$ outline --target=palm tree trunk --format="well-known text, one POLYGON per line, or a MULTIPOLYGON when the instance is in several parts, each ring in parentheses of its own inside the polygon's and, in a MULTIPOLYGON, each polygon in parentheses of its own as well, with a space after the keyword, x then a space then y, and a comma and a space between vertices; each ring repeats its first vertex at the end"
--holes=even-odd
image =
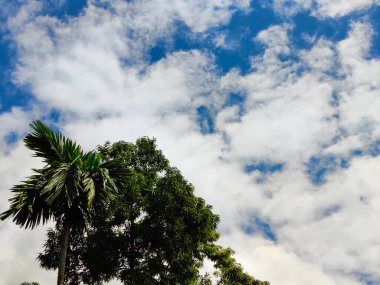
POLYGON ((67 252, 68 244, 70 229, 70 224, 68 220, 69 219, 64 219, 62 232, 60 244, 60 251, 58 268, 58 272, 57 285, 64 285, 64 275, 65 267, 67 252))

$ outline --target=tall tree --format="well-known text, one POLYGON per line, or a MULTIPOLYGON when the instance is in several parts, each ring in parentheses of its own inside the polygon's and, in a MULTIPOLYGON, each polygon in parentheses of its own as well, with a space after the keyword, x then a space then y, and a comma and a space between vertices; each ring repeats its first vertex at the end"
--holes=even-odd
POLYGON ((75 142, 52 130, 40 121, 35 121, 30 126, 33 131, 24 138, 25 146, 33 151, 35 156, 41 158, 45 165, 42 169, 33 169, 34 174, 11 189, 14 195, 10 200, 10 208, 0 215, 1 220, 11 217, 16 224, 26 228, 34 228, 38 225, 46 223, 52 217, 60 230, 59 235, 59 248, 57 285, 63 285, 67 250, 69 243, 70 230, 83 228, 91 219, 94 210, 105 205, 116 193, 118 179, 126 177, 126 173, 119 168, 117 163, 111 160, 103 162, 100 155, 93 151, 85 152, 75 142))
MULTIPOLYGON (((203 199, 195 196, 193 186, 184 179, 179 170, 170 166, 168 161, 157 147, 154 140, 147 138, 141 138, 134 144, 121 141, 114 144, 107 144, 97 149, 105 160, 117 159, 124 168, 131 169, 129 179, 124 181, 117 195, 106 208, 102 208, 86 229, 71 232, 71 238, 75 240, 68 252, 69 266, 66 280, 67 284, 72 285, 81 283, 91 284, 116 278, 129 285, 146 284, 212 284, 207 276, 201 277, 199 271, 204 259, 208 258, 215 263, 220 284, 264 285, 269 283, 258 281, 244 272, 239 264, 231 256, 233 251, 214 245, 219 236, 216 228, 220 218, 212 212, 211 206, 207 205, 203 199)), ((49 230, 43 253, 38 258, 42 266, 48 269, 56 269, 59 261, 55 258, 59 242, 57 238, 60 228, 49 230)))

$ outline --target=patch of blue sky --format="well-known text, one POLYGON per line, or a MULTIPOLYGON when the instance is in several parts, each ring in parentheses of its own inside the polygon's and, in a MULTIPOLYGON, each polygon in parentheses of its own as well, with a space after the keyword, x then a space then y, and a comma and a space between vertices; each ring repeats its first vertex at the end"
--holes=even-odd
POLYGON ((239 110, 239 116, 241 117, 244 113, 244 108, 245 96, 242 94, 238 92, 230 92, 232 93, 228 94, 227 98, 223 106, 224 107, 238 106, 239 110))
POLYGON ((5 137, 5 142, 8 144, 12 144, 16 142, 16 140, 17 142, 19 138, 17 134, 18 133, 12 132, 8 133, 5 137))
POLYGON ((158 43, 151 49, 149 53, 150 61, 152 63, 154 63, 160 60, 166 56, 167 49, 165 48, 165 44, 161 43, 162 44, 158 43))
POLYGON ((339 212, 340 210, 341 212, 342 206, 340 205, 333 205, 323 210, 322 215, 324 217, 329 217, 339 212))
POLYGON ((350 159, 354 157, 365 156, 369 156, 376 157, 380 155, 380 140, 376 140, 371 143, 370 143, 368 147, 364 149, 355 149, 350 152, 350 159))
POLYGON ((49 113, 42 118, 44 120, 46 120, 54 123, 58 123, 61 117, 61 113, 60 110, 56 109, 51 109, 49 113))
POLYGON ((190 29, 183 22, 177 21, 174 25, 176 29, 174 34, 173 39, 161 39, 149 52, 151 64, 165 57, 168 53, 176 51, 186 51, 194 49, 205 50, 212 53, 215 59, 216 64, 222 73, 225 73, 236 67, 243 75, 251 70, 250 57, 263 53, 264 47, 253 42, 253 38, 262 30, 267 28, 272 25, 280 23, 281 19, 276 17, 272 9, 264 7, 255 1, 252 1, 250 12, 242 11, 236 11, 233 15, 228 23, 219 27, 209 29, 205 35, 199 36, 192 34, 190 29), (224 37, 224 44, 218 45, 215 41, 218 36, 224 37))
MULTIPOLYGON (((112 12, 116 12, 115 8, 116 7, 112 5, 113 3, 113 1, 109 1, 107 2, 103 0, 93 0, 92 4, 100 8, 102 8, 108 10, 112 12)), ((123 0, 128 3, 128 2, 132 2, 135 0, 123 0)), ((83 1, 87 1, 89 0, 85 0, 83 1)))
POLYGON ((339 165, 339 167, 346 169, 349 168, 350 164, 350 160, 345 158, 340 158, 339 165))
POLYGON ((61 130, 59 123, 58 125, 58 120, 60 116, 60 112, 59 112, 55 110, 52 111, 38 119, 43 121, 47 126, 57 132, 62 132, 62 128, 61 130))
MULTIPOLYGON (((84 9, 87 5, 87 0, 74 0, 76 1, 68 0, 59 1, 55 0, 45 0, 41 2, 43 3, 43 9, 42 13, 47 15, 56 17, 61 20, 64 21, 68 19, 70 17, 75 17, 79 15, 84 9)), ((94 4, 101 5, 101 1, 94 1, 94 4)))
POLYGON ((248 224, 242 225, 241 228, 246 234, 253 235, 257 235, 257 234, 261 235, 267 239, 271 240, 271 241, 275 242, 277 241, 277 237, 274 231, 269 223, 263 219, 257 216, 252 216, 249 221, 248 224))
POLYGON ((369 150, 369 154, 372 156, 379 156, 380 154, 380 140, 377 140, 373 142, 370 146, 369 150))
POLYGON ((13 49, 13 43, 8 40, 4 39, 0 41, 0 113, 11 111, 12 107, 28 107, 31 100, 31 98, 28 86, 20 86, 14 83, 12 77, 12 73, 14 69, 14 64, 13 60, 15 53, 13 49))
POLYGON ((28 108, 33 100, 33 98, 28 90, 28 88, 16 85, 10 81, 2 79, 0 79, 0 114, 5 112, 9 112, 14 107, 28 108))
POLYGON ((11 0, 13 1, 5 0, 0 0, 1 9, 0 10, 0 22, 2 22, 2 26, 0 26, 0 29, 2 29, 6 26, 3 24, 7 22, 8 17, 11 17, 16 15, 18 11, 21 6, 27 3, 27 1, 23 0, 11 0))
POLYGON ((361 155, 358 151, 360 150, 356 150, 351 155, 346 157, 342 157, 331 155, 316 155, 311 157, 306 164, 307 168, 306 171, 311 181, 315 185, 323 185, 326 181, 328 175, 335 172, 339 169, 346 169, 350 166, 350 162, 353 157, 361 155))
POLYGON ((351 19, 347 18, 340 19, 338 20, 330 18, 326 18, 322 19, 314 16, 310 14, 310 11, 304 11, 299 13, 293 18, 293 22, 294 28, 292 29, 290 34, 292 42, 297 48, 303 49, 307 49, 311 48, 315 44, 313 40, 323 38, 335 42, 343 39, 347 36, 349 29, 351 19))
POLYGON ((284 163, 275 163, 271 162, 259 161, 260 162, 255 162, 251 164, 249 164, 244 167, 244 171, 247 173, 251 173, 257 171, 262 174, 271 174, 273 173, 282 171, 284 168, 284 163))
MULTIPOLYGON (((14 59, 16 55, 15 45, 5 27, 6 17, 14 16, 19 8, 26 2, 24 1, 14 1, 11 6, 9 6, 7 10, 10 14, 2 16, 1 22, 3 27, 0 31, 0 113, 10 111, 12 107, 28 107, 33 100, 33 98, 27 86, 20 86, 14 83, 12 79, 12 73, 15 67, 14 59)), ((63 21, 80 14, 87 5, 87 0, 66 1, 46 0, 41 2, 43 7, 40 13, 44 15, 48 15, 56 17, 63 21)))
MULTIPOLYGON (((250 58, 261 54, 265 51, 265 47, 253 41, 259 32, 266 29, 271 26, 287 23, 292 23, 293 27, 290 31, 289 36, 293 46, 297 49, 309 49, 315 44, 315 40, 322 38, 336 42, 345 38, 349 31, 352 21, 364 18, 364 12, 352 14, 338 19, 328 18, 319 18, 311 15, 311 11, 304 11, 296 14, 291 20, 275 13, 272 9, 270 5, 264 5, 258 1, 252 1, 251 6, 249 11, 236 11, 227 24, 207 31, 207 36, 199 36, 192 34, 189 28, 183 23, 179 21, 175 23, 176 31, 172 39, 164 39, 156 44, 149 52, 151 63, 155 62, 165 57, 167 53, 175 51, 186 51, 194 49, 202 50, 206 50, 214 55, 216 64, 222 73, 225 73, 236 67, 242 75, 252 71, 250 58), (218 36, 223 37, 224 44, 217 45, 215 41, 218 36)), ((371 10, 371 21, 374 23, 380 22, 379 8, 371 10)), ((280 56, 281 61, 289 61, 293 62, 297 61, 296 54, 292 54, 280 56)), ((379 45, 374 45, 374 52, 379 53, 379 45)), ((377 35, 376 39, 378 42, 379 38, 377 35)))
POLYGON ((379 31, 380 23, 380 6, 375 6, 370 10, 369 15, 370 22, 375 29, 375 33, 373 35, 372 44, 369 55, 370 58, 374 57, 379 58, 380 58, 380 29, 379 31))
POLYGON ((30 94, 26 86, 19 86, 14 83, 12 79, 12 74, 14 67, 14 62, 13 60, 15 55, 14 46, 13 42, 8 39, 6 32, 1 33, 0 48, 0 113, 6 112, 10 110, 13 106, 23 107, 27 106, 30 100, 30 94))
MULTIPOLYGON (((39 14, 43 15, 47 15, 51 16, 56 17, 62 20, 67 20, 69 16, 74 17, 79 15, 87 5, 87 0, 41 0, 37 1, 43 5, 39 14)), ((0 12, 0 19, 5 22, 8 17, 15 16, 19 10, 21 6, 28 4, 29 1, 23 0, 13 0, 5 3, 5 7, 3 7, 3 13, 0 12)), ((96 0, 92 2, 97 6, 103 5, 104 1, 96 0)))
POLYGON ((15 55, 15 45, 6 27, 6 22, 8 17, 13 16, 17 13, 18 8, 22 5, 23 1, 15 1, 14 3, 8 4, 7 9, 8 14, 1 13, 0 26, 1 24, 0 33, 0 113, 10 111, 12 107, 17 106, 25 106, 29 100, 29 95, 27 91, 26 93, 26 88, 22 88, 15 85, 12 80, 12 74, 14 67, 15 63, 14 59, 15 55))
POLYGON ((334 156, 331 155, 327 156, 312 156, 307 163, 307 174, 308 174, 311 181, 314 185, 321 185, 325 183, 327 174, 331 173, 336 171, 340 163, 338 161, 339 159, 334 156))
POLYGON ((312 156, 309 160, 307 164, 307 172, 313 184, 317 185, 321 185, 325 183, 326 181, 326 176, 330 173, 332 173, 336 171, 339 165, 337 157, 330 155, 332 156, 312 156))
POLYGON ((210 134, 215 132, 215 126, 214 122, 210 109, 206 106, 202 105, 197 108, 197 121, 200 128, 201 133, 204 134, 210 134))
MULTIPOLYGON (((315 10, 315 6, 308 10, 300 10, 290 19, 293 23, 293 27, 291 35, 293 44, 298 48, 311 48, 315 43, 309 39, 317 39, 324 38, 336 42, 346 38, 350 30, 350 26, 353 22, 360 21, 369 22, 375 29, 380 26, 380 6, 376 5, 373 5, 368 9, 357 10, 345 16, 333 18, 334 17, 317 17, 311 14, 315 10)), ((373 44, 371 52, 372 56, 380 56, 380 36, 378 32, 375 32, 373 44)), ((292 1, 288 1, 288 4, 292 6, 292 1)))
MULTIPOLYGON (((335 90, 334 90, 331 95, 330 104, 335 107, 338 107, 340 103, 340 100, 338 92, 335 90)), ((333 114, 333 118, 339 119, 340 117, 339 113, 335 113, 337 114, 333 114)))
POLYGON ((375 279, 374 277, 367 273, 360 272, 356 272, 355 275, 358 279, 361 282, 366 285, 380 285, 380 281, 379 279, 375 279))
POLYGON ((23 92, 20 92, 12 82, 12 71, 14 64, 13 57, 15 56, 14 45, 7 30, 4 28, 0 30, 0 113, 5 111, 9 111, 13 105, 21 105, 24 101, 25 98, 23 92))
POLYGON ((216 61, 218 65, 224 72, 228 72, 232 68, 238 68, 243 75, 251 71, 250 57, 261 54, 264 50, 263 46, 256 43, 253 40, 259 32, 268 28, 273 25, 279 24, 282 22, 282 18, 277 17, 273 10, 263 5, 257 1, 252 1, 249 12, 243 11, 239 11, 234 14, 227 25, 216 30, 217 33, 222 33, 225 37, 226 47, 220 46, 214 46, 214 53, 216 57, 216 61))
POLYGON ((245 96, 240 93, 230 93, 227 98, 226 103, 225 101, 225 106, 241 105, 245 100, 245 96))
MULTIPOLYGON (((149 58, 150 63, 152 64, 162 59, 167 56, 167 54, 177 51, 187 51, 195 49, 199 50, 203 48, 201 41, 191 33, 191 31, 189 27, 185 25, 185 23, 181 21, 176 21, 173 25, 175 28, 173 38, 164 38, 158 39, 153 47, 149 50, 147 54, 149 58)), ((133 38, 134 36, 133 31, 129 31, 128 37, 133 38)))
POLYGON ((354 149, 350 151, 349 155, 345 156, 323 155, 315 155, 311 157, 306 164, 307 169, 307 173, 310 179, 314 185, 321 185, 325 183, 328 175, 335 172, 339 169, 345 169, 349 167, 351 160, 356 157, 369 156, 376 157, 380 155, 380 140, 374 140, 368 147, 364 149, 354 149))
POLYGON ((359 149, 355 149, 351 151, 351 156, 363 156, 365 153, 363 150, 359 149))

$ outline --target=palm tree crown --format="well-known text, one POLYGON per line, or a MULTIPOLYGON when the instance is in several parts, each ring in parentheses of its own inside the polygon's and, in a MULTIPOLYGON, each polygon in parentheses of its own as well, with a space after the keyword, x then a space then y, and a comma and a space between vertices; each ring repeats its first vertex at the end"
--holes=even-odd
MULTIPOLYGON (((119 169, 117 161, 102 162, 100 155, 94 151, 84 152, 80 146, 73 141, 54 131, 38 120, 33 122, 30 126, 33 131, 24 138, 25 145, 34 152, 34 156, 42 158, 45 165, 42 169, 33 169, 34 174, 11 189, 14 195, 10 200, 10 208, 0 215, 1 220, 11 217, 16 224, 26 228, 33 228, 42 223, 43 224, 52 218, 58 223, 63 223, 66 233, 62 233, 62 240, 66 239, 66 245, 62 242, 62 246, 67 248, 68 234, 72 226, 83 226, 91 217, 91 212, 95 205, 101 206, 109 201, 117 190, 117 182, 126 177, 127 170, 119 169)), ((60 253, 64 255, 61 259, 65 259, 66 253, 60 253)), ((62 280, 57 284, 63 284, 62 280)))

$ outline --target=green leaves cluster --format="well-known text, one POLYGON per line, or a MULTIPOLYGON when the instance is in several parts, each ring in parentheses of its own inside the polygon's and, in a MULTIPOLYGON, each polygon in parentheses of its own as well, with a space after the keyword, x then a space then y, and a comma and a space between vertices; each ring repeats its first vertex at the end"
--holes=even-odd
POLYGON ((205 246, 203 251, 208 258, 215 263, 214 267, 218 270, 214 273, 218 278, 217 285, 237 285, 241 284, 250 285, 269 285, 269 283, 261 281, 256 279, 244 272, 243 268, 236 261, 231 255, 235 252, 230 248, 223 248, 222 246, 214 244, 209 244, 205 246))
POLYGON ((1 220, 12 217, 15 223, 26 228, 33 228, 40 224, 45 224, 51 217, 57 221, 66 218, 76 223, 83 223, 91 217, 90 210, 94 202, 105 204, 110 200, 115 192, 116 186, 115 182, 119 178, 124 178, 125 173, 121 173, 116 163, 103 163, 100 155, 94 151, 84 152, 81 147, 73 141, 54 131, 40 121, 35 121, 30 125, 33 131, 25 137, 24 141, 26 146, 34 152, 34 156, 42 158, 45 165, 42 169, 33 169, 34 174, 11 189, 14 195, 10 200, 10 208, 0 215, 1 220))
MULTIPOLYGON (((244 273, 240 265, 231 257, 232 251, 215 245, 219 235, 216 229, 220 217, 212 213, 212 207, 206 204, 204 200, 195 196, 193 186, 186 181, 178 169, 170 166, 168 161, 157 147, 154 139, 140 138, 134 144, 121 141, 114 144, 107 143, 97 149, 104 161, 117 160, 121 167, 129 170, 130 175, 120 186, 117 196, 104 208, 96 213, 91 223, 83 230, 71 231, 70 240, 74 240, 68 251, 68 266, 66 270, 66 284, 77 284, 81 282, 91 284, 116 278, 129 285, 142 284, 209 284, 210 278, 206 276, 200 276, 199 270, 206 257, 214 262, 218 275, 219 284, 265 284, 244 273)), ((48 269, 57 268, 57 251, 60 228, 49 230, 44 250, 38 258, 42 266, 48 269)))
POLYGON ((67 249, 69 242, 68 238, 71 229, 85 227, 91 220, 95 208, 102 207, 110 201, 117 192, 117 184, 127 177, 127 173, 117 162, 111 161, 103 162, 100 155, 96 151, 84 152, 81 147, 73 141, 54 131, 40 121, 35 121, 30 126, 33 131, 25 137, 24 142, 27 147, 32 150, 35 156, 41 158, 45 164, 42 169, 33 169, 34 174, 20 184, 14 186, 11 190, 14 194, 10 200, 10 209, 0 214, 0 219, 4 220, 12 216, 15 223, 26 228, 33 228, 42 223, 43 224, 52 218, 56 221, 57 227, 62 226, 61 235, 57 284, 63 285, 67 249))
POLYGON ((33 169, 34 174, 10 190, 15 194, 10 200, 10 208, 0 215, 1 220, 11 217, 16 224, 30 229, 53 218, 56 222, 55 228, 49 229, 43 252, 37 256, 42 267, 48 269, 58 269, 57 285, 98 284, 116 278, 128 285, 182 284, 197 285, 212 284, 210 275, 201 275, 200 270, 206 258, 215 263, 217 284, 228 284, 267 285, 244 272, 241 266, 232 257, 233 251, 214 244, 220 236, 216 229, 220 218, 212 212, 212 208, 201 198, 195 196, 193 186, 187 182, 178 169, 172 167, 156 145, 155 140, 144 137, 137 140, 135 144, 122 141, 112 144, 108 142, 95 151, 85 152, 73 141, 52 130, 38 120, 30 124, 33 132, 25 137, 24 142, 45 164, 42 169, 33 169))

